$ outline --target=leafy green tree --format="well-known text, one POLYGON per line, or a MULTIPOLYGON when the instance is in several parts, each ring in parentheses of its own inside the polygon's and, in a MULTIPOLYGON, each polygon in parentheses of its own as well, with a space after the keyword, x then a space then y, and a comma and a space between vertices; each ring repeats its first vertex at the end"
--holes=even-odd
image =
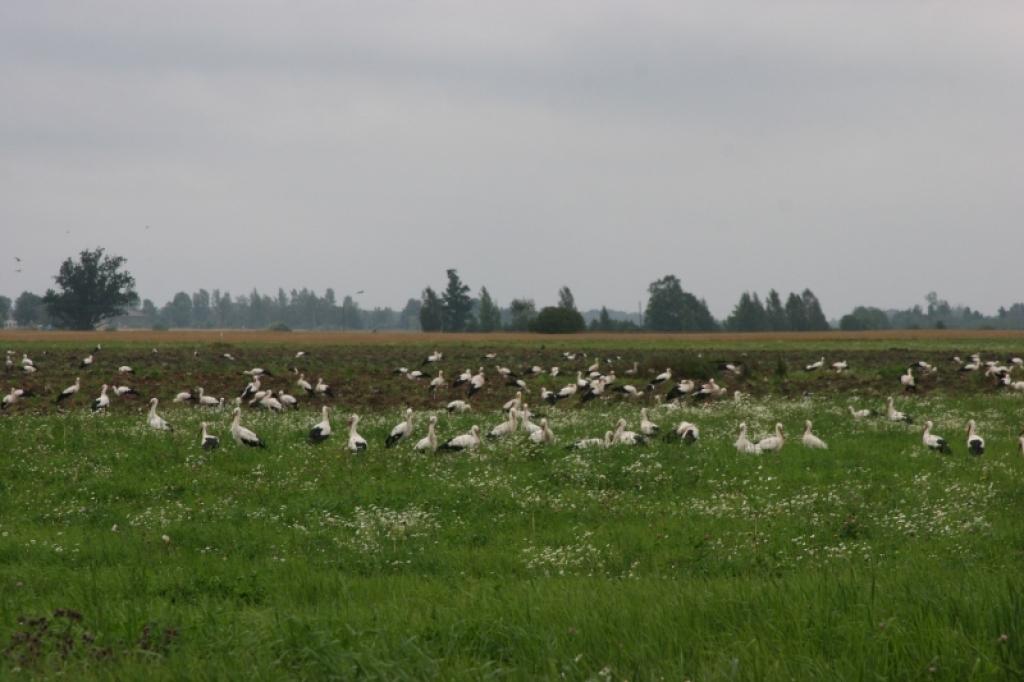
POLYGON ((789 329, 793 331, 802 331, 807 329, 807 317, 803 301, 801 297, 795 293, 790 293, 787 299, 785 307, 786 315, 789 325, 789 329))
POLYGON ((501 314, 500 309, 491 297, 486 287, 482 287, 480 292, 478 318, 479 322, 479 330, 483 332, 492 332, 500 329, 501 325, 501 314))
POLYGON ((528 331, 533 320, 536 318, 537 314, 534 301, 529 299, 513 299, 508 308, 509 320, 507 327, 509 331, 528 331))
POLYGON ((351 296, 345 296, 341 308, 341 324, 343 329, 348 329, 357 330, 363 328, 362 313, 358 304, 351 296))
POLYGON ((421 306, 419 312, 420 323, 421 329, 425 332, 434 332, 439 331, 443 328, 445 311, 443 302, 433 289, 427 286, 422 293, 421 306))
POLYGON ((410 298, 401 312, 399 319, 399 327, 405 329, 420 329, 420 313, 422 305, 421 300, 410 298))
POLYGON ((530 327, 531 331, 543 333, 571 333, 580 332, 585 329, 585 323, 583 317, 578 311, 561 306, 555 307, 546 307, 541 310, 530 327))
POLYGON ((444 304, 444 320, 443 331, 458 332, 465 331, 472 307, 472 300, 469 294, 470 288, 462 282, 455 269, 447 269, 448 284, 442 297, 444 304))
POLYGON ((683 290, 679 279, 673 275, 667 275, 649 285, 649 298, 645 314, 645 322, 648 329, 659 331, 713 331, 717 326, 704 301, 683 290))
POLYGON ((163 320, 165 324, 171 327, 184 328, 190 326, 192 321, 192 300, 188 294, 184 292, 179 292, 174 295, 172 300, 165 305, 163 312, 163 320))
POLYGON ((776 290, 771 289, 764 303, 766 328, 771 331, 785 331, 789 329, 789 324, 785 309, 779 294, 776 290))
POLYGON ((883 310, 873 307, 858 306, 850 313, 842 317, 840 321, 840 330, 847 331, 883 330, 891 328, 891 324, 887 315, 883 310))
POLYGON ((832 329, 823 312, 818 299, 810 289, 805 289, 801 295, 806 318, 807 329, 811 331, 826 331, 832 329))
POLYGON ((211 299, 208 291, 200 288, 197 292, 193 293, 191 301, 192 305, 191 311, 192 315, 192 324, 198 327, 208 327, 210 322, 211 309, 210 304, 211 299))
POLYGON ((9 319, 13 304, 12 300, 8 297, 4 296, 0 296, 0 328, 9 319))
POLYGON ((50 316, 58 327, 80 330, 92 330, 102 320, 123 314, 128 307, 138 303, 134 277, 126 271, 121 271, 126 259, 119 256, 106 256, 103 247, 92 250, 82 250, 77 264, 70 258, 65 260, 54 279, 60 288, 60 293, 50 288, 42 299, 50 316))
POLYGON ((602 306, 599 317, 597 320, 597 330, 602 331, 611 331, 614 329, 614 325, 608 310, 605 306, 602 306))
POLYGON ((568 286, 564 286, 560 288, 558 293, 559 297, 559 302, 558 307, 568 310, 575 311, 577 310, 572 292, 568 286))
POLYGON ((42 297, 27 291, 23 291, 15 301, 13 315, 14 319, 18 326, 25 327, 48 324, 49 320, 45 304, 42 297))

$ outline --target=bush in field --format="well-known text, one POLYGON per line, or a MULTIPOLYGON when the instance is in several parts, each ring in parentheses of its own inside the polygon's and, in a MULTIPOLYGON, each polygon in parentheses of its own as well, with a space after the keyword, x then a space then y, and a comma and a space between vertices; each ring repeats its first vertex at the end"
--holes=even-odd
POLYGON ((267 331, 282 332, 291 332, 292 330, 288 325, 282 322, 276 322, 269 327, 267 331))
POLYGON ((682 378, 697 379, 704 379, 709 378, 715 374, 715 367, 704 359, 690 353, 670 352, 656 352, 647 354, 644 363, 644 369, 648 374, 655 375, 662 372, 667 368, 671 368, 673 372, 673 383, 677 380, 682 378))
POLYGON ((584 331, 585 323, 582 316, 578 311, 562 307, 544 307, 530 326, 531 331, 542 333, 574 333, 584 331))

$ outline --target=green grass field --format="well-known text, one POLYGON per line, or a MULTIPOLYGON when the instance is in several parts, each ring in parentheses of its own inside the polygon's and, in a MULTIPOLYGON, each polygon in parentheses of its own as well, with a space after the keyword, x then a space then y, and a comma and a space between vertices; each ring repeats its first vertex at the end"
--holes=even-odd
MULTIPOLYGON (((919 426, 849 418, 847 405, 878 407, 886 387, 856 384, 782 400, 771 382, 742 401, 651 412, 664 430, 685 418, 701 426, 701 440, 691 447, 658 439, 646 446, 577 451, 563 447, 579 437, 603 435, 621 415, 636 429, 639 405, 619 399, 535 409, 549 418, 560 443, 541 448, 520 434, 471 453, 426 455, 381 445, 399 413, 399 404, 365 410, 359 431, 371 442, 370 452, 354 456, 343 449, 342 435, 315 448, 304 437, 318 417, 314 406, 283 415, 246 412, 243 420, 269 443, 266 451, 238 448, 227 435, 228 414, 169 407, 160 411, 177 427, 172 435, 147 430, 140 407, 118 405, 109 416, 88 415, 85 395, 67 414, 36 406, 0 417, 0 677, 64 674, 69 679, 218 679, 923 680, 1020 679, 1024 674, 1024 464, 1016 448, 1024 397, 982 390, 957 395, 955 384, 898 401, 920 423, 930 418, 955 449, 946 457, 922 447, 919 426), (791 438, 780 455, 742 456, 731 447, 740 420, 757 436, 783 421, 791 438), (973 416, 989 446, 979 459, 966 454, 964 426, 973 416), (804 450, 798 436, 807 417, 831 449, 804 450), (199 421, 206 418, 223 441, 219 451, 198 448, 199 421)), ((441 436, 494 425, 501 417, 490 408, 454 417, 438 411, 441 436)), ((493 402, 508 397, 510 389, 494 386, 493 402)), ((390 348, 379 362, 385 375, 392 359, 390 348)), ((419 413, 418 436, 428 415, 419 413)))

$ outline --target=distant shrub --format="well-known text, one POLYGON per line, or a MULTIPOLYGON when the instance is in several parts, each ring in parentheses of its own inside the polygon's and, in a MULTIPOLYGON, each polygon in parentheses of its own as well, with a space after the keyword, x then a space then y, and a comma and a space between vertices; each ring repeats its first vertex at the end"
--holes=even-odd
POLYGON ((268 328, 269 331, 280 332, 291 332, 292 330, 288 325, 282 322, 276 322, 268 328))
POLYGON ((644 370, 648 375, 655 375, 661 373, 667 368, 671 368, 675 379, 687 378, 692 379, 706 379, 715 375, 715 366, 710 362, 692 353, 662 351, 650 353, 646 358, 644 364, 644 370))
POLYGON ((784 358, 780 355, 777 360, 775 370, 775 374, 777 378, 781 379, 785 379, 788 375, 788 366, 784 358))
POLYGON ((155 323, 151 328, 152 331, 163 332, 168 331, 168 326, 163 323, 155 323))
POLYGON ((544 307, 530 325, 530 331, 542 333, 573 333, 585 331, 585 323, 581 314, 575 310, 559 307, 544 307))

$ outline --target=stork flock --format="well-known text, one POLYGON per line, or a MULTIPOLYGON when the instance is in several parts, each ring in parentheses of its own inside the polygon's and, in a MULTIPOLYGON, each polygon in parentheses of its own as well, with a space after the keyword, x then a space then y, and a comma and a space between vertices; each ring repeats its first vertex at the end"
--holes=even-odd
MULTIPOLYGON (((517 372, 500 364, 493 365, 500 384, 515 389, 515 396, 503 404, 501 418, 485 433, 475 424, 468 431, 445 438, 439 437, 437 416, 428 417, 426 435, 416 440, 416 413, 408 407, 382 443, 388 450, 408 441, 417 452, 477 450, 483 443, 521 434, 533 445, 550 445, 558 441, 547 418, 534 414, 524 396, 530 392, 527 379, 543 376, 557 377, 563 372, 558 365, 547 369, 536 364, 517 372)), ((729 391, 712 377, 704 381, 676 377, 669 367, 643 384, 620 382, 613 367, 622 357, 600 359, 575 372, 575 380, 558 389, 540 388, 539 399, 553 407, 575 397, 581 406, 614 394, 628 400, 652 396, 656 407, 671 412, 687 400, 699 405, 728 397, 729 391)), ((299 409, 299 398, 285 390, 274 390, 263 383, 275 375, 260 366, 241 372, 248 380, 238 395, 229 401, 206 394, 202 387, 177 392, 170 401, 216 412, 230 405, 232 417, 228 429, 233 441, 240 446, 263 448, 267 445, 253 430, 242 425, 242 405, 274 412, 299 409)), ((569 449, 607 448, 618 445, 643 445, 659 435, 666 441, 691 445, 701 439, 698 425, 685 420, 664 431, 652 418, 647 406, 640 408, 637 430, 631 430, 626 419, 620 418, 601 436, 581 438, 565 446, 569 449)), ((981 372, 1011 390, 1024 391, 1024 381, 1013 381, 1012 372, 1024 366, 1024 360, 1014 356, 1005 362, 983 361, 977 353, 966 362, 952 357, 958 372, 981 372)), ((448 414, 471 411, 471 399, 489 384, 484 365, 458 372, 450 383, 451 389, 465 388, 466 397, 445 403, 448 414)), ((746 423, 740 423, 734 448, 742 454, 780 453, 788 439, 784 425, 778 422, 772 432, 755 441, 749 437, 746 423)), ((413 382, 425 382, 432 397, 449 385, 442 368, 432 375, 424 368, 443 362, 444 354, 436 350, 425 357, 417 368, 399 367, 393 373, 413 382)), ((309 399, 334 399, 334 390, 319 375, 314 383, 294 367, 296 393, 309 399)), ((104 383, 90 405, 92 413, 107 413, 114 399, 139 394, 131 386, 104 383)), ((895 399, 890 395, 883 410, 847 408, 854 421, 879 416, 891 422, 913 424, 913 418, 895 407, 895 399)), ((319 421, 311 426, 306 440, 313 446, 332 440, 331 405, 322 404, 319 421)), ((345 420, 348 430, 345 446, 352 454, 367 451, 371 444, 358 432, 359 414, 349 414, 345 420)), ((923 360, 910 364, 899 381, 905 391, 917 391, 915 373, 936 374, 939 369, 923 360)), ((947 440, 933 432, 933 421, 925 421, 920 441, 928 449, 947 454, 953 451, 947 440)), ((151 397, 145 424, 154 431, 173 431, 172 424, 158 413, 160 398, 151 397)), ((30 376, 40 369, 25 352, 17 363, 13 349, 5 352, 5 369, 11 374, 18 365, 23 373, 30 376)), ((973 418, 966 423, 966 450, 974 456, 985 453, 985 441, 978 433, 977 424, 973 418)), ((805 420, 800 443, 808 449, 825 450, 829 445, 813 431, 812 420, 805 420)), ((73 402, 83 387, 80 376, 55 396, 54 403, 60 408, 73 402)), ((35 394, 30 388, 12 387, 0 402, 0 412, 35 394)), ((221 440, 211 430, 211 421, 203 421, 197 444, 207 450, 218 448, 221 440)), ((825 357, 804 366, 804 372, 817 372, 828 366, 838 375, 850 369, 846 359, 826 364, 825 357)), ((102 347, 98 345, 77 364, 80 371, 92 368, 102 347)), ((720 371, 739 376, 746 371, 741 363, 727 362, 718 365, 720 371)), ((585 353, 563 352, 562 360, 568 364, 587 357, 585 353)), ((128 377, 136 373, 130 365, 117 365, 117 375, 128 377)), ((623 375, 639 378, 640 366, 635 360, 623 375)), ((498 359, 497 353, 486 353, 481 359, 489 363, 498 359)), ((1024 430, 1018 440, 1018 449, 1024 455, 1024 430)), ((220 358, 235 363, 233 355, 224 352, 220 358)), ((307 351, 297 351, 295 360, 308 356, 307 351)), ((735 390, 733 400, 740 401, 743 395, 735 390)))

